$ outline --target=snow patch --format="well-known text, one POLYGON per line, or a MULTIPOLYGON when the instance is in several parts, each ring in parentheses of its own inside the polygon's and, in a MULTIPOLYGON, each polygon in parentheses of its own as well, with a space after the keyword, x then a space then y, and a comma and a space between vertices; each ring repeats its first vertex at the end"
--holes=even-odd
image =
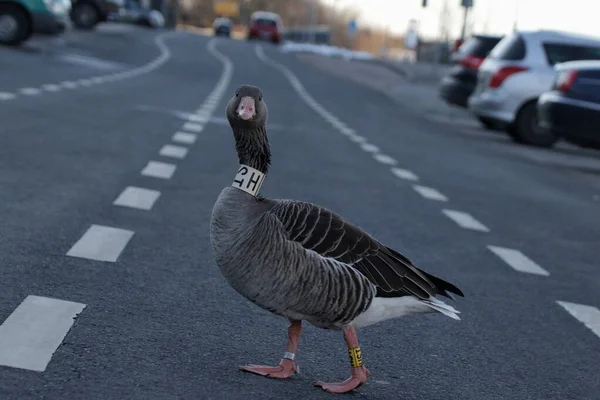
POLYGON ((360 52, 334 46, 306 43, 287 42, 280 46, 280 50, 285 53, 294 52, 308 52, 329 57, 339 57, 348 60, 354 59, 357 60, 370 60, 375 58, 372 54, 365 52, 360 52))

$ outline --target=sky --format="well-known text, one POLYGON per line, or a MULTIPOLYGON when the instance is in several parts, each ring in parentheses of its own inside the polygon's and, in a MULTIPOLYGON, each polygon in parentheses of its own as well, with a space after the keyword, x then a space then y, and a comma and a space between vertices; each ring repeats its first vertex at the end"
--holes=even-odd
MULTIPOLYGON (((547 29, 562 30, 600 37, 600 24, 597 19, 600 14, 600 0, 594 0, 531 0, 474 0, 474 6, 470 12, 469 20, 473 20, 475 33, 503 34, 512 32, 515 19, 517 20, 517 29, 524 30, 547 29)), ((460 6, 461 0, 429 0, 426 8, 421 8, 422 0, 324 0, 330 3, 337 3, 338 7, 351 6, 356 8, 361 14, 358 25, 373 24, 389 28, 391 32, 402 34, 406 32, 409 22, 413 18, 419 20, 419 31, 426 38, 437 38, 440 30, 439 18, 445 1, 451 8, 452 38, 459 38, 462 26, 463 10, 460 6)))

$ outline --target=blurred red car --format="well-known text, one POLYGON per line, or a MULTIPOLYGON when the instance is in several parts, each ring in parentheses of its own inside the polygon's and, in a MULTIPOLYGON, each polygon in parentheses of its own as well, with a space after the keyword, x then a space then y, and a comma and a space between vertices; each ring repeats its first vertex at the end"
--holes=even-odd
POLYGON ((265 40, 278 44, 282 41, 283 33, 283 25, 279 15, 271 12, 258 11, 253 13, 250 19, 250 23, 248 33, 248 40, 258 39, 265 40))

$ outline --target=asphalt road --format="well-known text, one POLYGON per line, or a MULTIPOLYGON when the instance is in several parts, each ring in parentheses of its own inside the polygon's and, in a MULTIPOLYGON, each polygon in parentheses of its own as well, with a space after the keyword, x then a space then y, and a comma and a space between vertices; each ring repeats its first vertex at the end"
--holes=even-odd
MULTIPOLYGON (((211 255, 208 227, 212 206, 222 188, 230 184, 238 167, 231 132, 224 118, 224 106, 236 87, 245 82, 262 87, 269 110, 269 130, 274 164, 262 191, 265 196, 315 201, 350 219, 431 272, 456 284, 467 294, 454 304, 462 313, 460 322, 436 314, 386 322, 358 331, 364 360, 372 375, 368 383, 349 396, 370 399, 557 399, 600 400, 600 330, 594 310, 578 320, 556 301, 600 308, 600 273, 597 254, 600 242, 600 185, 596 175, 576 169, 529 161, 515 147, 461 134, 456 126, 427 120, 376 91, 314 67, 271 46, 221 39, 210 45, 211 38, 180 32, 157 39, 156 32, 135 29, 118 33, 125 39, 112 52, 109 33, 101 40, 88 33, 50 51, 17 52, 1 48, 0 113, 0 322, 0 365, 0 389, 0 399, 323 399, 336 397, 310 385, 315 380, 344 380, 350 371, 343 335, 305 325, 296 358, 302 373, 284 382, 238 372, 240 364, 276 364, 284 352, 287 322, 248 303, 225 283, 211 255), (144 210, 113 204, 127 186, 161 192, 144 210), (104 242, 86 234, 92 225, 126 230, 104 233, 104 242), (162 178, 142 174, 151 160, 173 165, 153 165, 166 175, 162 178), (70 304, 23 301, 31 295, 74 302, 70 304), (461 211, 460 224, 451 219, 441 210, 461 211), (158 154, 168 144, 184 147, 171 148, 177 158, 158 154), (76 82, 73 88, 43 88, 66 81, 76 82), (489 250, 489 245, 503 248, 505 260, 489 250), (437 191, 420 189, 428 199, 412 188, 415 183, 437 191), (97 62, 72 64, 82 55, 97 62), (33 95, 19 92, 24 87, 41 89, 33 95), (109 76, 137 68, 136 74, 109 76), (419 181, 407 180, 408 169, 419 181), (215 112, 205 124, 200 119, 215 112), (114 255, 117 261, 99 261, 114 255)), ((138 203, 153 196, 142 192, 138 203)))

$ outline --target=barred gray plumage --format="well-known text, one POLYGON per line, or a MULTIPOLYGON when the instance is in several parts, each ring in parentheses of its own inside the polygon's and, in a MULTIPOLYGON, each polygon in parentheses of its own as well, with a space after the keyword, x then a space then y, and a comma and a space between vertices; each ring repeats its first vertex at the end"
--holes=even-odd
POLYGON ((233 130, 240 167, 232 185, 222 190, 213 208, 210 227, 210 239, 216 262, 226 280, 236 291, 255 304, 270 312, 290 319, 285 356, 277 367, 250 364, 239 368, 245 371, 275 378, 287 378, 297 371, 294 357, 301 329, 301 321, 307 321, 320 328, 343 330, 352 360, 351 378, 341 383, 314 383, 328 391, 343 393, 362 385, 369 373, 363 364, 355 329, 392 318, 437 311, 457 320, 459 311, 437 299, 437 294, 451 298, 451 293, 463 295, 455 286, 418 268, 407 258, 383 244, 358 227, 326 208, 307 202, 278 199, 267 199, 257 194, 270 165, 271 155, 266 130, 267 109, 259 88, 243 85, 227 105, 227 118, 233 130))

